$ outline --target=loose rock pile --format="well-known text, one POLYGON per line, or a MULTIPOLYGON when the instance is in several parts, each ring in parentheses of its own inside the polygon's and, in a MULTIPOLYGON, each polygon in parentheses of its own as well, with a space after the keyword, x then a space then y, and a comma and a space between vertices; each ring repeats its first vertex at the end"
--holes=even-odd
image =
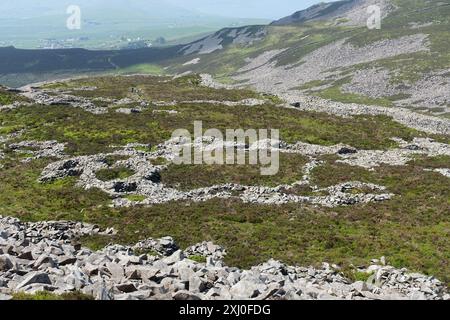
MULTIPOLYGON (((383 265, 384 260, 359 271, 368 273, 368 282, 352 282, 339 273, 339 267, 324 263, 321 268, 288 266, 273 260, 246 270, 226 266, 222 260, 225 254, 224 249, 209 242, 198 244, 183 251, 178 248, 172 238, 149 239, 130 247, 113 244, 95 253, 74 243, 77 236, 102 232, 99 227, 73 222, 45 222, 26 224, 17 219, 0 216, 0 298, 11 299, 14 292, 35 293, 41 291, 50 291, 56 294, 78 291, 91 295, 100 300, 141 300, 164 299, 168 300, 231 299, 353 299, 357 300, 376 299, 450 299, 444 284, 434 278, 383 265), (194 261, 188 258, 199 255, 205 258, 204 263, 194 261)), ((112 233, 112 229, 102 233, 112 233)))
POLYGON ((449 74, 450 70, 446 69, 424 75, 421 79, 414 83, 403 83, 395 86, 391 84, 391 78, 397 75, 397 71, 391 71, 381 68, 371 68, 356 71, 351 82, 342 86, 342 91, 366 96, 374 98, 381 98, 389 96, 404 95, 405 97, 395 102, 395 105, 407 108, 413 105, 415 109, 421 108, 425 111, 431 112, 434 116, 450 112, 449 104, 450 100, 450 89, 449 74))
POLYGON ((24 105, 29 105, 29 103, 27 102, 17 102, 17 101, 11 104, 5 105, 0 105, 0 111, 5 111, 12 110, 24 105))
POLYGON ((342 103, 311 96, 304 96, 287 92, 285 93, 280 93, 280 96, 290 102, 296 104, 298 110, 318 112, 322 112, 343 117, 350 117, 358 115, 385 115, 391 117, 399 123, 413 129, 433 134, 450 135, 450 122, 448 119, 425 115, 403 108, 392 108, 376 106, 372 106, 350 103, 342 103))
POLYGON ((26 96, 34 101, 35 103, 45 105, 67 105, 72 107, 79 108, 94 114, 103 114, 108 112, 108 109, 105 107, 100 107, 94 104, 90 99, 73 95, 67 94, 59 94, 61 93, 54 94, 50 94, 45 91, 38 89, 34 89, 31 91, 26 93, 26 96))
MULTIPOLYGON (((225 184, 184 191, 173 188, 161 183, 161 174, 167 169, 166 165, 155 166, 151 164, 152 159, 163 158, 170 162, 174 157, 175 147, 185 143, 176 138, 158 146, 154 152, 145 152, 134 149, 136 146, 131 145, 109 154, 100 154, 89 156, 84 156, 61 160, 50 164, 43 171, 40 178, 40 182, 47 182, 66 177, 79 176, 77 185, 87 190, 94 188, 102 190, 113 197, 113 205, 117 207, 132 206, 137 204, 146 205, 165 203, 172 201, 187 201, 200 202, 218 198, 227 199, 235 197, 246 203, 271 204, 307 203, 330 207, 389 200, 394 195, 385 191, 385 187, 355 182, 333 186, 323 189, 319 189, 313 186, 311 188, 318 195, 306 196, 293 194, 285 191, 290 190, 299 185, 309 185, 309 176, 313 167, 319 164, 313 157, 304 169, 304 175, 291 185, 281 185, 276 187, 254 186, 248 186, 236 184, 225 184), (119 167, 125 167, 132 170, 134 174, 125 179, 116 179, 108 181, 103 181, 97 178, 96 174, 99 170, 119 167), (110 166, 106 158, 115 156, 125 156, 129 159, 118 161, 110 166), (360 189, 371 189, 374 192, 360 193, 353 193, 348 191, 360 189), (139 195, 145 198, 140 201, 130 200, 128 195, 139 195)), ((273 148, 267 141, 259 141, 247 148, 273 148)), ((289 152, 301 152, 306 149, 285 145, 279 150, 289 152)), ((209 141, 195 141, 192 145, 202 144, 204 148, 213 145, 215 141, 204 138, 209 141)), ((342 149, 342 145, 333 149, 337 152, 342 149)), ((318 146, 316 152, 323 151, 322 147, 318 146)), ((310 146, 308 153, 313 151, 314 146, 310 146)), ((235 146, 239 148, 246 146, 235 146)))
POLYGON ((394 140, 399 144, 399 148, 387 150, 358 150, 357 152, 341 155, 340 154, 341 159, 337 161, 354 166, 358 166, 369 169, 379 166, 383 164, 401 166, 405 165, 412 160, 415 155, 422 155, 430 157, 445 156, 450 156, 450 145, 437 142, 431 139, 425 138, 414 138, 412 142, 408 142, 401 139, 395 138, 394 140))
POLYGON ((22 154, 26 156, 22 161, 24 162, 28 162, 32 160, 43 158, 55 158, 59 159, 65 157, 64 151, 65 147, 65 143, 59 143, 56 141, 22 141, 18 143, 9 144, 9 148, 13 150, 14 152, 22 154))
POLYGON ((336 69, 349 67, 378 60, 405 54, 423 51, 429 51, 429 41, 427 35, 421 33, 394 39, 385 39, 361 47, 357 47, 351 44, 345 39, 338 40, 332 43, 323 46, 306 55, 297 63, 292 65, 280 66, 277 65, 277 58, 282 55, 282 52, 270 51, 262 54, 254 59, 246 66, 239 70, 237 74, 233 76, 234 80, 252 85, 259 91, 277 94, 282 92, 288 93, 290 89, 295 88, 303 84, 316 80, 326 80, 328 76, 336 77, 336 69))

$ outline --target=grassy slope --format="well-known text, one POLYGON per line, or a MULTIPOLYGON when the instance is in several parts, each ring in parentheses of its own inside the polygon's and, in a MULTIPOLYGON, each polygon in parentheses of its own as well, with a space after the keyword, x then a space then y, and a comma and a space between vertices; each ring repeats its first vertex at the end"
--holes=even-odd
MULTIPOLYGON (((422 169, 449 165, 449 158, 417 159, 408 167, 383 167, 372 172, 335 163, 334 157, 325 157, 326 165, 313 171, 314 183, 325 186, 350 180, 360 180, 385 185, 398 195, 392 200, 381 204, 371 204, 329 209, 303 205, 268 206, 245 204, 239 201, 214 200, 203 203, 176 202, 148 207, 110 208, 110 197, 99 190, 84 191, 75 187, 76 178, 69 178, 46 184, 37 183, 37 178, 51 159, 36 160, 30 163, 20 163, 17 155, 5 149, 7 158, 0 162, 5 166, 0 172, 2 191, 0 195, 0 214, 17 216, 25 220, 60 219, 82 220, 116 228, 120 232, 114 239, 101 237, 87 238, 83 240, 86 245, 97 248, 112 241, 131 243, 143 238, 173 235, 182 247, 204 240, 212 240, 228 248, 227 263, 246 267, 273 257, 289 263, 305 264, 329 261, 346 265, 367 263, 370 258, 386 255, 391 263, 438 276, 446 281, 450 281, 448 236, 450 231, 448 179, 436 173, 426 172, 422 169)), ((177 115, 163 115, 146 112, 136 115, 126 115, 113 112, 103 115, 93 115, 78 109, 60 106, 45 106, 23 107, 0 114, 1 134, 10 133, 25 127, 24 139, 55 139, 69 144, 67 152, 74 154, 89 154, 109 150, 108 145, 132 142, 157 143, 165 140, 174 128, 184 127, 190 128, 193 120, 202 119, 205 127, 230 128, 282 128, 282 138, 291 142, 301 140, 327 145, 342 142, 363 148, 393 147, 389 137, 400 136, 406 139, 424 134, 403 127, 384 117, 358 117, 354 119, 343 119, 322 114, 300 112, 271 106, 231 108, 217 105, 177 105, 168 108, 179 110, 177 115)), ((281 158, 282 175, 274 177, 278 181, 263 181, 253 172, 257 168, 244 168, 251 171, 242 179, 243 168, 237 167, 215 170, 203 170, 200 175, 197 168, 169 168, 162 178, 188 188, 244 179, 245 183, 265 183, 291 182, 299 174, 303 160, 294 156, 290 159, 281 158), (186 175, 184 179, 175 179, 181 173, 186 175)), ((112 81, 97 81, 98 92, 105 96, 123 97, 128 95, 131 87, 139 86, 150 96, 156 86, 159 97, 186 96, 199 99, 219 96, 238 99, 254 94, 244 91, 200 90, 194 81, 170 82, 163 85, 154 78, 147 78, 148 84, 128 79, 109 87, 112 81)))
POLYGON ((60 300, 71 301, 82 301, 95 300, 93 296, 86 295, 80 292, 75 292, 67 293, 60 295, 55 294, 45 291, 37 292, 33 294, 29 294, 21 292, 13 294, 12 300, 16 300, 21 301, 25 300, 28 301, 56 301, 60 300))
POLYGON ((295 154, 280 154, 280 162, 282 165, 277 175, 271 176, 261 176, 259 165, 214 165, 169 165, 169 167, 162 175, 162 183, 183 190, 189 190, 202 187, 228 183, 234 183, 244 185, 263 185, 273 187, 283 184, 291 184, 300 180, 303 174, 302 169, 304 165, 308 162, 308 158, 295 154))
POLYGON ((0 87, 0 105, 7 105, 11 104, 16 101, 27 101, 27 99, 11 92, 9 91, 5 88, 1 86, 0 87))

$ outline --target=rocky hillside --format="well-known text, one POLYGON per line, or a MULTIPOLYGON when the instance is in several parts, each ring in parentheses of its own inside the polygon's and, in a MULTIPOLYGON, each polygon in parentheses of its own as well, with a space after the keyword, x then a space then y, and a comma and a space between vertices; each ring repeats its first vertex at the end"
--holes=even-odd
MULTIPOLYGON (((449 125, 444 119, 396 109, 338 105, 342 116, 330 115, 337 106, 325 100, 308 100, 293 106, 277 97, 249 90, 224 88, 209 76, 164 77, 138 75, 91 77, 27 86, 18 91, 2 87, 0 94, 0 177, 2 181, 0 237, 0 296, 5 299, 46 295, 53 297, 93 297, 99 299, 208 299, 255 298, 278 299, 447 299, 448 267, 448 208, 450 168, 449 125), (276 176, 261 176, 259 166, 179 165, 173 163, 175 146, 185 144, 191 148, 210 148, 216 141, 211 137, 191 142, 170 137, 174 129, 190 127, 199 118, 207 128, 281 128, 280 171, 276 176), (192 248, 180 252, 169 238, 156 240, 168 236, 173 237, 181 248, 192 248), (160 250, 164 242, 174 249, 169 252, 160 250)), ((265 139, 248 146, 237 144, 233 148, 246 150, 275 147, 265 139)))
POLYGON ((395 5, 389 0, 343 0, 345 1, 326 2, 322 2, 305 10, 299 11, 290 16, 277 20, 271 24, 280 26, 287 25, 299 24, 316 21, 332 21, 337 25, 349 25, 362 26, 366 25, 367 17, 368 17, 367 12, 369 6, 376 5, 380 7, 382 13, 382 17, 386 17, 390 13, 395 10, 395 5))
POLYGON ((400 107, 449 118, 449 93, 450 48, 447 41, 449 26, 450 5, 441 1, 365 0, 354 0, 320 4, 275 22, 264 29, 265 37, 251 44, 232 44, 211 54, 195 55, 172 61, 168 69, 174 72, 210 72, 226 83, 241 86, 252 86, 262 91, 283 96, 294 103, 303 96, 315 96, 339 102, 389 107, 400 107), (381 30, 369 30, 365 25, 370 15, 367 11, 368 5, 380 6, 383 20, 381 30), (186 61, 195 61, 195 64, 185 64, 186 61))
POLYGON ((369 30, 360 24, 364 6, 375 1, 354 1, 322 4, 271 25, 222 30, 190 44, 153 51, 101 52, 79 51, 69 59, 66 52, 53 52, 54 64, 45 51, 35 64, 27 64, 28 72, 21 73, 19 64, 33 57, 34 52, 25 52, 1 64, 15 74, 48 77, 43 61, 59 74, 64 66, 88 63, 99 74, 76 77, 80 73, 65 69, 70 79, 30 84, 16 89, 0 86, 0 260, 0 298, 69 297, 111 299, 449 299, 450 160, 449 77, 449 4, 437 0, 388 0, 381 30, 369 30), (247 143, 229 142, 233 152, 254 150, 280 153, 280 169, 275 176, 261 176, 262 165, 175 164, 176 147, 211 149, 217 146, 217 139, 209 135, 202 138, 172 137, 172 131, 183 128, 192 132, 193 122, 202 119, 204 129, 280 129, 280 143, 265 138, 247 143), (149 69, 163 75, 144 75, 149 69))
POLYGON ((0 217, 0 267, 2 285, 8 289, 0 288, 0 300, 32 297, 33 293, 52 292, 46 295, 48 299, 75 296, 86 299, 111 300, 197 300, 205 299, 216 300, 245 300, 249 299, 278 300, 292 299, 311 300, 341 300, 345 299, 366 300, 395 299, 448 300, 450 296, 445 293, 445 286, 434 278, 415 273, 410 273, 405 269, 399 270, 385 264, 385 258, 374 260, 368 268, 359 268, 360 274, 367 275, 368 281, 351 281, 341 274, 339 266, 326 264, 319 268, 292 267, 273 260, 247 270, 228 267, 223 262, 225 249, 210 242, 202 242, 181 251, 172 238, 147 239, 132 246, 111 245, 95 252, 73 243, 75 237, 88 234, 115 233, 114 229, 102 231, 96 226, 62 221, 25 224, 16 219, 0 217))

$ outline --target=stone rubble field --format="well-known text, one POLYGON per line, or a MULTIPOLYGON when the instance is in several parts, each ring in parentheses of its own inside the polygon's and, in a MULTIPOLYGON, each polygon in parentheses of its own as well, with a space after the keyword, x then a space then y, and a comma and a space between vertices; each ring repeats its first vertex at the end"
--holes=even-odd
POLYGON ((450 112, 450 83, 449 78, 450 70, 446 69, 428 74, 418 81, 412 84, 405 84, 394 86, 390 83, 393 77, 398 74, 382 68, 370 68, 356 71, 351 82, 342 86, 343 92, 367 96, 373 98, 381 98, 386 96, 405 95, 408 96, 395 102, 395 105, 406 108, 413 105, 416 110, 421 111, 431 109, 433 115, 444 115, 450 112), (433 107, 438 110, 433 111, 433 107))
MULTIPOLYGON (((61 160, 48 165, 41 174, 40 181, 44 183, 71 176, 80 176, 77 185, 87 190, 94 188, 101 189, 113 197, 113 205, 119 207, 139 204, 149 205, 173 201, 188 200, 196 202, 205 201, 216 198, 228 199, 237 196, 245 203, 274 204, 299 203, 310 203, 329 207, 362 203, 385 201, 394 196, 381 186, 353 181, 321 189, 315 186, 310 187, 317 193, 327 192, 328 196, 305 196, 290 194, 286 192, 298 186, 310 186, 309 177, 311 169, 321 164, 311 157, 311 161, 305 167, 302 179, 290 185, 280 185, 275 187, 255 186, 248 186, 236 184, 225 184, 185 191, 178 190, 164 185, 161 181, 161 177, 167 165, 151 166, 151 159, 163 158, 171 162, 175 156, 175 148, 187 143, 176 138, 158 146, 156 151, 149 153, 135 150, 139 145, 129 145, 118 151, 108 154, 100 154, 89 156, 84 156, 61 160), (130 158, 115 163, 112 167, 125 167, 133 170, 134 174, 126 179, 117 179, 110 181, 101 181, 96 176, 97 171, 111 167, 107 164, 106 158, 113 156, 125 156, 130 158), (136 194, 146 197, 141 201, 132 201, 125 197, 131 194, 136 194), (352 189, 367 188, 373 191, 373 193, 349 193, 352 189)), ((339 154, 346 147, 340 146, 329 148, 311 145, 306 148, 302 144, 291 145, 285 144, 278 150, 282 152, 310 155, 313 148, 316 155, 331 153, 339 154)), ((248 149, 272 148, 270 141, 258 141, 248 149)), ((214 141, 210 139, 206 141, 196 141, 188 147, 201 145, 205 148, 214 146, 214 141)), ((246 146, 235 146, 244 148, 246 146)))
MULTIPOLYGON (((281 107, 294 108, 305 111, 321 112, 334 115, 345 118, 360 115, 370 115, 374 116, 381 115, 385 115, 391 117, 397 122, 407 127, 432 134, 450 134, 450 120, 433 116, 418 113, 406 108, 398 107, 393 108, 370 105, 365 105, 354 103, 343 103, 329 100, 314 96, 306 95, 298 91, 289 90, 289 88, 280 88, 271 83, 277 81, 269 77, 265 77, 256 83, 249 84, 264 92, 276 95, 289 103, 281 107)), ((230 89, 236 87, 240 87, 243 85, 223 85, 217 82, 208 74, 202 74, 202 85, 212 88, 223 88, 230 89)), ((256 65, 261 65, 251 70, 259 70, 262 68, 267 68, 268 61, 280 52, 276 51, 263 59, 260 63, 252 62, 256 65)), ((261 71, 251 71, 267 75, 270 71, 265 70, 261 71)), ((425 99, 431 100, 442 99, 434 97, 429 96, 425 99)), ((307 72, 301 75, 311 74, 307 72)), ((242 75, 242 80, 246 76, 242 75)))
POLYGON ((234 299, 279 300, 289 299, 302 300, 379 300, 386 299, 449 300, 450 296, 445 285, 435 278, 386 265, 385 258, 373 260, 370 266, 357 268, 359 273, 366 273, 369 280, 352 282, 341 274, 338 266, 325 263, 320 268, 291 266, 272 260, 247 270, 226 266, 223 260, 227 252, 222 247, 206 242, 194 245, 181 251, 171 237, 148 239, 131 246, 112 245, 95 252, 80 246, 76 240, 80 236, 98 234, 114 234, 115 230, 100 230, 97 226, 72 222, 52 222, 22 223, 17 218, 0 217, 0 300, 10 300, 16 292, 32 293, 50 291, 56 294, 78 291, 100 300, 142 300, 163 299, 167 300, 234 299), (197 262, 200 256, 204 262, 197 262))
MULTIPOLYGON (((76 185, 87 190, 97 188, 113 196, 113 205, 117 207, 130 206, 138 204, 149 205, 184 200, 199 202, 217 198, 227 199, 238 196, 243 202, 265 204, 308 203, 329 207, 362 203, 386 201, 396 196, 381 186, 352 181, 326 188, 320 188, 310 184, 310 172, 324 163, 316 158, 322 155, 337 155, 340 163, 371 169, 383 164, 405 166, 416 155, 425 155, 431 157, 450 155, 450 147, 446 144, 436 142, 430 139, 418 138, 409 143, 400 139, 394 139, 399 145, 398 149, 382 150, 358 150, 349 146, 341 145, 327 147, 299 142, 295 144, 289 144, 282 142, 276 147, 271 140, 259 141, 248 147, 248 150, 270 149, 285 153, 293 153, 309 157, 309 161, 303 169, 303 178, 289 185, 280 185, 275 187, 249 186, 234 184, 217 185, 186 191, 174 189, 161 183, 161 177, 168 165, 151 165, 152 160, 162 158, 169 163, 174 159, 177 148, 185 146, 192 147, 214 148, 216 143, 213 138, 204 137, 201 141, 187 142, 179 138, 171 139, 160 145, 152 152, 139 151, 139 147, 151 148, 147 145, 130 144, 111 153, 76 157, 72 158, 63 155, 64 145, 53 141, 43 142, 24 141, 10 146, 16 152, 25 152, 21 147, 34 146, 37 151, 26 151, 31 153, 29 157, 21 160, 25 162, 42 157, 63 158, 48 165, 43 171, 40 178, 42 183, 73 176, 79 177, 76 185), (126 167, 134 172, 129 178, 104 181, 97 178, 96 173, 104 169, 126 167), (298 186, 308 186, 318 196, 305 196, 292 194, 288 192, 298 186), (145 200, 133 201, 125 197, 130 194, 145 196, 145 200), (360 188, 373 190, 373 193, 350 193, 349 191, 360 188), (125 158, 111 165, 107 161, 107 157, 122 157, 125 158), (318 195, 325 192, 329 195, 318 195)), ((440 168, 434 171, 448 177, 448 168, 440 168)), ((236 144, 232 147, 247 150, 245 146, 236 144)))
POLYGON ((254 86, 258 91, 275 93, 286 92, 295 87, 316 80, 325 80, 329 76, 336 76, 336 68, 343 68, 397 56, 403 54, 425 51, 429 51, 429 43, 425 34, 416 34, 414 35, 406 36, 396 39, 382 40, 363 47, 356 47, 346 41, 347 39, 340 40, 324 46, 304 56, 302 60, 297 64, 285 66, 277 66, 276 59, 285 50, 273 50, 262 54, 254 59, 246 66, 240 69, 233 77, 236 81, 247 81, 247 84, 254 86))
MULTIPOLYGON (((97 89, 96 87, 85 87, 71 88, 70 90, 56 89, 45 89, 35 86, 26 86, 21 89, 21 95, 29 99, 34 102, 14 103, 10 105, 0 106, 0 111, 5 110, 11 110, 21 106, 36 104, 45 105, 63 105, 82 109, 93 114, 99 115, 108 113, 108 109, 117 107, 116 112, 126 114, 139 113, 152 106, 173 106, 179 104, 204 104, 234 106, 259 106, 265 104, 266 100, 251 98, 238 101, 216 100, 201 100, 165 101, 147 101, 140 98, 132 98, 114 99, 103 97, 88 98, 75 95, 80 91, 93 91, 97 89), (133 107, 122 107, 130 104, 137 105, 133 107), (95 102, 101 102, 103 106, 100 106, 95 102)), ((166 110, 154 110, 154 112, 163 112, 176 113, 176 111, 166 110)), ((51 84, 54 82, 49 82, 45 84, 51 84)))
MULTIPOLYGON (((367 276, 368 280, 354 282, 345 277, 338 266, 325 263, 321 268, 288 266, 273 260, 246 270, 226 266, 223 260, 226 253, 224 248, 206 242, 181 250, 170 237, 144 240, 133 246, 111 245, 97 252, 79 246, 77 238, 90 235, 112 235, 116 233, 114 229, 102 230, 95 226, 72 222, 54 222, 22 223, 16 218, 0 217, 0 299, 11 299, 15 292, 37 293, 44 290, 60 294, 79 291, 101 300, 113 299, 118 300, 174 299, 179 300, 208 299, 396 299, 433 300, 450 299, 445 284, 434 278, 386 265, 385 259, 374 260, 370 266, 357 267, 358 272, 367 276)), ((245 203, 277 205, 292 203, 303 203, 326 207, 349 206, 364 203, 387 201, 397 196, 383 186, 353 180, 319 189, 311 181, 311 171, 326 163, 318 158, 327 155, 338 156, 336 162, 370 170, 382 165, 405 166, 416 156, 450 156, 450 146, 427 138, 416 138, 409 142, 393 137, 398 146, 387 150, 360 150, 348 145, 322 146, 303 142, 274 144, 272 140, 261 140, 250 146, 232 145, 235 149, 256 150, 264 149, 301 155, 308 159, 299 180, 291 184, 272 187, 255 185, 225 184, 185 191, 163 185, 161 178, 180 146, 214 148, 216 142, 211 136, 190 143, 180 139, 171 139, 159 145, 131 144, 115 147, 113 152, 74 157, 69 156, 64 152, 66 145, 57 141, 23 141, 8 144, 9 140, 21 136, 18 132, 13 135, 0 136, 0 142, 16 153, 23 155, 21 161, 26 162, 42 158, 56 159, 42 171, 39 182, 45 183, 68 177, 77 177, 77 186, 87 190, 99 189, 111 196, 113 207, 147 206, 175 201, 203 202, 213 199, 239 199, 245 203), (132 176, 106 181, 100 180, 96 175, 97 171, 125 167, 133 172, 132 176), (289 192, 300 186, 309 187, 313 195, 303 196, 289 192), (163 165, 153 165, 151 160, 162 159, 168 163, 163 165), (112 157, 121 158, 112 164, 107 161, 112 157), (142 196, 141 201, 128 196, 142 196)), ((392 116, 394 120, 409 127, 430 133, 450 134, 449 120, 418 114, 405 109, 346 104, 288 93, 278 95, 289 103, 281 107, 330 113, 345 117, 363 114, 392 116)), ((131 99, 116 100, 104 98, 87 99, 60 92, 56 95, 35 90, 28 97, 37 103, 47 105, 64 105, 81 108, 95 114, 103 114, 110 107, 139 103, 138 107, 117 109, 116 112, 137 113, 148 107, 148 103, 131 99), (94 103, 96 99, 109 103, 108 107, 99 107, 94 103)), ((247 99, 238 102, 224 101, 220 103, 230 106, 256 106, 264 104, 263 100, 247 99)), ((152 102, 156 106, 168 106, 181 103, 219 103, 212 100, 152 102)), ((202 75, 203 86, 218 86, 210 76, 202 75)), ((449 168, 423 169, 436 172, 450 178, 449 168)), ((16 108, 19 104, 1 107, 5 110, 16 108)), ((95 90, 92 88, 79 88, 78 90, 95 90)))

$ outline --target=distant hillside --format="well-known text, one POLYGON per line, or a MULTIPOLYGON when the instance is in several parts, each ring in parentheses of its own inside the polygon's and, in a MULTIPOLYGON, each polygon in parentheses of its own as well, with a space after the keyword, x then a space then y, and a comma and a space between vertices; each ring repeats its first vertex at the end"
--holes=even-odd
POLYGON ((264 28, 264 36, 255 41, 242 44, 231 43, 208 54, 198 51, 186 57, 172 60, 167 71, 174 73, 210 73, 229 84, 255 87, 261 91, 280 95, 293 102, 303 95, 317 96, 339 102, 390 107, 399 106, 450 118, 450 46, 448 40, 450 36, 450 3, 437 0, 346 0, 332 3, 322 3, 279 20, 264 28), (381 30, 369 30, 365 24, 371 15, 367 8, 375 4, 381 7, 382 18, 381 30))
POLYGON ((246 27, 226 28, 188 44, 162 48, 120 51, 50 50, 19 50, 11 48, 0 49, 0 83, 17 86, 31 82, 94 72, 173 74, 210 73, 220 81, 239 86, 252 86, 261 91, 279 95, 290 101, 296 101, 301 96, 317 96, 334 101, 388 107, 399 106, 444 117, 450 117, 450 17, 450 4, 439 0, 347 0, 320 4, 268 25, 258 25, 246 27), (367 12, 367 7, 374 4, 381 6, 383 17, 381 30, 369 30, 364 24, 371 14, 367 12))
POLYGON ((93 1, 81 0, 75 2, 67 0, 48 0, 44 1, 24 0, 1 0, 0 5, 0 46, 14 46, 20 48, 65 48, 80 47, 90 49, 115 49, 125 46, 130 42, 136 42, 143 38, 152 43, 161 36, 170 41, 209 33, 225 27, 239 26, 257 23, 267 23, 267 20, 223 17, 216 15, 210 15, 174 5, 169 1, 153 0, 97 0, 93 1), (66 28, 66 21, 69 16, 66 12, 68 5, 77 4, 81 10, 81 30, 70 30, 66 28))

